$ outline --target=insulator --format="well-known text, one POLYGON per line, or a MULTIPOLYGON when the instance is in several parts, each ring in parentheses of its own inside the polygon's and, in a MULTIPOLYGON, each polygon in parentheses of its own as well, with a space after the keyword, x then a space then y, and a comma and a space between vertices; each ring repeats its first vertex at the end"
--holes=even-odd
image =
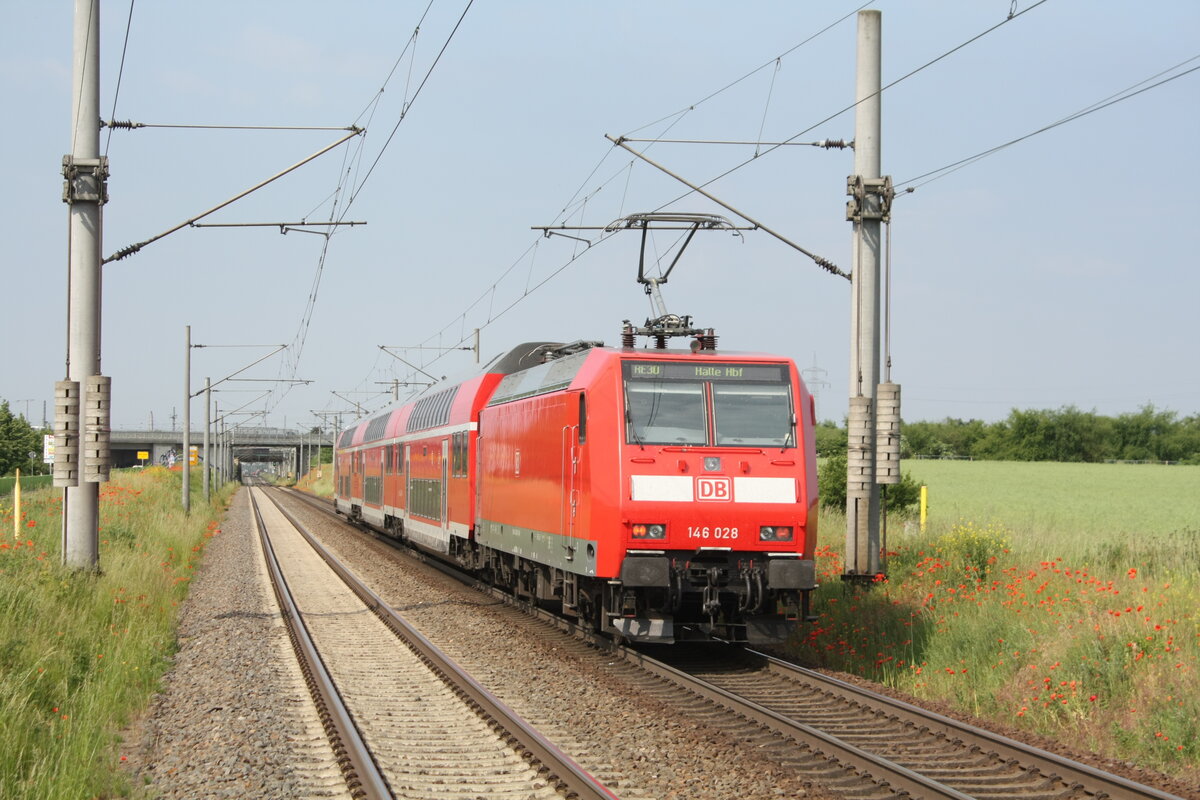
POLYGON ((833 274, 849 279, 850 275, 841 270, 833 263, 823 257, 817 256, 812 259, 821 268, 833 274))
POLYGON ((109 261, 115 261, 123 259, 140 251, 143 245, 144 244, 135 244, 122 249, 112 256, 107 259, 109 261))
POLYGON ((718 338, 713 329, 709 328, 701 337, 704 350, 717 350, 717 340, 718 338))
POLYGON ((626 323, 622 330, 621 339, 623 349, 624 348, 633 348, 635 343, 635 335, 632 325, 626 323))
POLYGON ((666 344, 667 336, 660 334, 656 334, 654 338, 655 338, 655 349, 666 349, 666 344))

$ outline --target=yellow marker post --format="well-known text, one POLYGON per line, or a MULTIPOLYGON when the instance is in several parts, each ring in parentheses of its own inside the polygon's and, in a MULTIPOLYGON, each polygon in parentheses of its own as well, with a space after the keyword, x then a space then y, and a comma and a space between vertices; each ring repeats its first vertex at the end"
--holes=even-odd
POLYGON ((923 534, 926 528, 927 512, 928 488, 925 484, 920 487, 920 532, 923 534))
POLYGON ((20 527, 21 506, 20 491, 20 470, 17 468, 14 487, 13 533, 15 539, 19 539, 20 527))

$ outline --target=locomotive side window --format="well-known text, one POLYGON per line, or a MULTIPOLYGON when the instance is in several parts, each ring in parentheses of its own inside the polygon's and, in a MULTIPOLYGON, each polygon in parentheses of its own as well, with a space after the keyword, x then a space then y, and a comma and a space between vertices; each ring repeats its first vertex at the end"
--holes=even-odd
POLYGON ((586 413, 586 396, 582 391, 579 395, 578 435, 578 443, 582 444, 586 443, 587 424, 586 423, 587 418, 586 413))
POLYGON ((794 446, 795 440, 790 385, 731 384, 713 384, 713 398, 716 445, 772 446, 777 447, 794 446))

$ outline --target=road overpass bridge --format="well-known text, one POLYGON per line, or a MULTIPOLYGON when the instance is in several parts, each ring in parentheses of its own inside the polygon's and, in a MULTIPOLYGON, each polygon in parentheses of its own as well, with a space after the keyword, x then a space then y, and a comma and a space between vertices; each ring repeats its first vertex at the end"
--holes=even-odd
MULTIPOLYGON (((230 464, 235 459, 241 463, 259 463, 274 462, 295 465, 301 462, 300 447, 332 446, 332 434, 319 435, 292 430, 267 428, 242 428, 224 435, 219 444, 216 437, 210 437, 210 459, 216 464, 218 457, 218 444, 227 448, 230 464)), ((183 431, 139 430, 111 430, 110 435, 112 466, 118 468, 135 466, 141 464, 168 464, 183 458, 183 431), (143 459, 138 456, 144 453, 149 457, 143 459)), ((198 449, 199 458, 203 460, 203 430, 190 432, 190 444, 198 449)))

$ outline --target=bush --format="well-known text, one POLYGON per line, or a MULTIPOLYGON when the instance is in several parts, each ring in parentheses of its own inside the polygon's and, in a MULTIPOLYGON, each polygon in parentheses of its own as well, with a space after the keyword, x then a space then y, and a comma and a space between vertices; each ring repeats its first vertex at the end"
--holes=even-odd
MULTIPOLYGON (((842 510, 846 505, 846 489, 848 460, 846 455, 842 453, 821 459, 818 469, 818 483, 822 507, 831 509, 842 510)), ((880 497, 888 513, 902 513, 916 507, 919 502, 920 486, 909 473, 903 473, 901 483, 884 487, 880 497)))

